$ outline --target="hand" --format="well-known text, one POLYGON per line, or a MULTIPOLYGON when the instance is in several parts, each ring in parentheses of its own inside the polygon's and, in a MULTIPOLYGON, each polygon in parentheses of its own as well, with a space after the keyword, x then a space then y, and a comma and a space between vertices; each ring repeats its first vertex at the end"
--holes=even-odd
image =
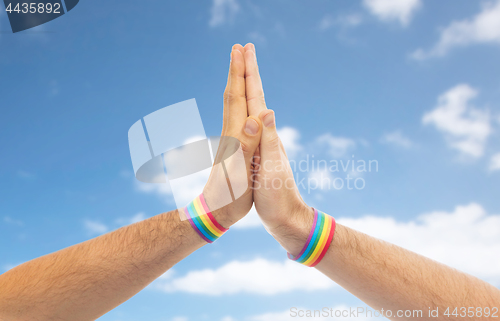
POLYGON ((253 158, 260 141, 262 130, 261 120, 255 114, 248 117, 247 108, 247 98, 245 92, 245 71, 244 48, 238 44, 232 47, 230 67, 227 84, 224 94, 223 127, 215 164, 224 158, 224 166, 214 166, 207 184, 204 189, 204 195, 209 208, 218 208, 217 204, 230 204, 212 212, 220 224, 227 228, 245 216, 250 210, 253 204, 252 183, 253 158), (222 188, 226 189, 229 184, 236 199, 233 203, 224 199, 221 192, 222 188), (233 146, 238 142, 227 137, 235 137, 242 146, 233 146), (231 158, 226 158, 226 154, 232 154, 231 158), (241 152, 233 153, 239 147, 241 152))
POLYGON ((263 127, 259 150, 257 150, 256 158, 260 158, 260 162, 255 162, 256 171, 253 176, 253 195, 256 209, 266 228, 289 253, 296 254, 301 250, 306 240, 313 222, 314 211, 302 200, 294 179, 286 153, 276 130, 275 115, 272 110, 267 109, 256 58, 255 45, 247 44, 244 48, 246 69, 245 73, 247 104, 249 116, 257 116, 262 121, 263 127))

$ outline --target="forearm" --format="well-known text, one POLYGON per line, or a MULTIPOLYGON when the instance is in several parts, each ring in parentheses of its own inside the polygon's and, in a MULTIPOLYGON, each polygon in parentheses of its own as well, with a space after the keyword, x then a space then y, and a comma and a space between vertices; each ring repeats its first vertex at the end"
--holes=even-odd
MULTIPOLYGON (((337 224, 334 238, 326 255, 316 268, 347 290, 375 309, 406 310, 422 310, 425 317, 429 308, 439 308, 441 319, 451 320, 454 316, 446 317, 442 314, 448 307, 452 308, 450 312, 456 307, 483 307, 500 307, 500 290, 483 281, 469 275, 397 246, 337 224)), ((296 225, 283 227, 274 233, 279 242, 290 252, 295 255, 304 244, 312 224, 312 211, 306 210, 303 214, 291 220, 296 225)), ((467 317, 459 317, 460 320, 467 320, 467 317)))
MULTIPOLYGON (((222 159, 218 157, 215 165, 225 164, 224 169, 213 170, 203 192, 207 200, 201 210, 195 205, 192 210, 205 214, 210 208, 213 217, 209 216, 210 223, 202 218, 195 223, 198 233, 187 220, 181 221, 177 211, 166 213, 28 262, 0 275, 0 321, 13 320, 93 320, 130 298, 178 262, 206 243, 214 240, 228 228, 248 213, 253 202, 250 177, 252 160, 261 138, 262 126, 260 119, 254 116, 248 117, 245 89, 245 69, 244 48, 240 45, 235 45, 232 50, 228 80, 224 96, 224 115, 222 137, 234 137, 240 144, 241 154, 234 154, 222 159), (210 207, 212 200, 225 196, 228 187, 236 188, 241 195, 235 195, 235 189, 229 194, 237 200, 230 203, 214 202, 220 206, 210 207), (228 157, 232 159, 231 164, 235 168, 227 174, 228 157)), ((235 140, 223 140, 219 143, 220 155, 232 148, 235 140)))
MULTIPOLYGON (((101 236, 25 263, 7 272, 0 276, 0 320, 93 320, 127 300, 146 286, 178 262, 206 243, 197 234, 188 221, 181 221, 177 211, 171 211, 132 225, 124 227, 101 236)), ((219 216, 222 225, 223 218, 219 216)))
MULTIPOLYGON (((487 307, 491 308, 500 306, 500 291, 489 284, 472 276, 397 246, 342 226, 338 224, 334 240, 329 251, 317 268, 333 280, 369 305, 376 309, 406 309, 410 310, 419 309, 427 312, 429 307, 433 309, 438 308, 441 313, 439 319, 451 320, 442 314, 447 308, 476 307, 487 307)), ((457 319, 464 320, 468 319, 461 317, 457 319)))

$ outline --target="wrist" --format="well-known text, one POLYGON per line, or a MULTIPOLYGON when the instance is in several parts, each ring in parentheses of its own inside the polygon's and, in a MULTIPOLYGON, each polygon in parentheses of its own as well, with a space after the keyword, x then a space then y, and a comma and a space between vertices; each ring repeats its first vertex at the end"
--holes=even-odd
POLYGON ((270 233, 282 246, 287 252, 293 255, 297 255, 301 250, 306 242, 310 233, 313 224, 314 216, 314 209, 310 207, 307 204, 303 203, 301 205, 295 207, 285 221, 280 224, 268 229, 270 233))
MULTIPOLYGON (((219 223, 225 228, 229 228, 243 218, 250 210, 252 206, 253 201, 250 194, 250 198, 245 196, 221 208, 212 211, 213 215, 219 223)), ((210 202, 211 201, 207 200, 207 204, 210 209, 210 202)))
POLYGON ((214 216, 218 223, 224 227, 224 228, 228 229, 234 224, 237 222, 230 214, 229 216, 228 206, 225 206, 225 207, 212 211, 213 216, 214 216))
POLYGON ((203 194, 206 204, 208 208, 214 217, 221 226, 227 229, 238 221, 233 218, 233 210, 230 208, 232 204, 229 200, 220 200, 218 195, 218 191, 205 187, 203 194), (218 204, 223 204, 225 203, 227 204, 221 207, 218 207, 218 204))

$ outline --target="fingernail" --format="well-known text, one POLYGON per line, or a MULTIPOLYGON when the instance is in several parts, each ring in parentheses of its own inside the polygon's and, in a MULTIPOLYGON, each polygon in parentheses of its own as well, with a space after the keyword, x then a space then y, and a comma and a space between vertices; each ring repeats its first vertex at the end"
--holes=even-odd
POLYGON ((259 127, 258 123, 254 120, 254 119, 250 118, 246 120, 245 131, 247 134, 252 136, 257 134, 259 127))
POLYGON ((274 126, 275 122, 274 112, 271 112, 265 116, 263 120, 262 120, 265 127, 269 127, 274 126))

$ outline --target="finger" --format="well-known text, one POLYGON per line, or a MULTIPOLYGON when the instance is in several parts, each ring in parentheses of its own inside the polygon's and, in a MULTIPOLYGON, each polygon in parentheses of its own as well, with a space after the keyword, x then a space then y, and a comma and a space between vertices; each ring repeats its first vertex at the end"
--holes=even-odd
POLYGON ((261 140, 262 128, 262 122, 258 117, 254 116, 250 116, 246 119, 245 126, 243 129, 239 138, 242 148, 245 160, 247 167, 247 173, 251 168, 254 155, 259 146, 261 140))
POLYGON ((247 115, 247 111, 245 90, 245 67, 244 58, 241 45, 234 45, 231 54, 231 60, 228 80, 224 94, 224 108, 223 135, 236 136, 238 135, 245 122, 247 115))
POLYGON ((252 162, 252 169, 253 173, 257 173, 259 169, 260 165, 260 158, 261 160, 260 151, 260 143, 259 146, 256 148, 252 162))
POLYGON ((281 144, 276 128, 275 119, 275 115, 273 110, 265 110, 259 113, 259 118, 263 125, 262 135, 260 145, 260 154, 262 158, 261 163, 265 162, 267 160, 275 160, 280 159, 280 152, 281 144))
POLYGON ((267 109, 265 102, 263 89, 256 58, 255 47, 253 44, 250 43, 244 46, 245 52, 245 64, 246 68, 245 71, 247 106, 249 115, 259 115, 262 111, 267 109))
POLYGON ((219 150, 223 161, 225 176, 235 199, 247 192, 252 184, 252 177, 255 173, 252 166, 252 162, 255 152, 259 145, 262 131, 262 125, 260 119, 255 116, 251 116, 246 119, 245 126, 241 128, 240 133, 237 138, 238 140, 238 147, 233 144, 234 140, 230 139, 221 139, 219 146, 219 150), (236 153, 234 147, 239 148, 236 153))
POLYGON ((240 44, 235 44, 233 47, 234 50, 239 50, 242 54, 243 56, 245 52, 245 51, 244 47, 240 44))
MULTIPOLYGON (((236 50, 240 51, 244 57, 245 51, 244 47, 240 44, 234 44, 231 51, 236 50)), ((227 83, 229 84, 231 75, 231 73, 229 70, 227 83)), ((232 61, 232 51, 231 54, 231 60, 229 61, 232 61)))

